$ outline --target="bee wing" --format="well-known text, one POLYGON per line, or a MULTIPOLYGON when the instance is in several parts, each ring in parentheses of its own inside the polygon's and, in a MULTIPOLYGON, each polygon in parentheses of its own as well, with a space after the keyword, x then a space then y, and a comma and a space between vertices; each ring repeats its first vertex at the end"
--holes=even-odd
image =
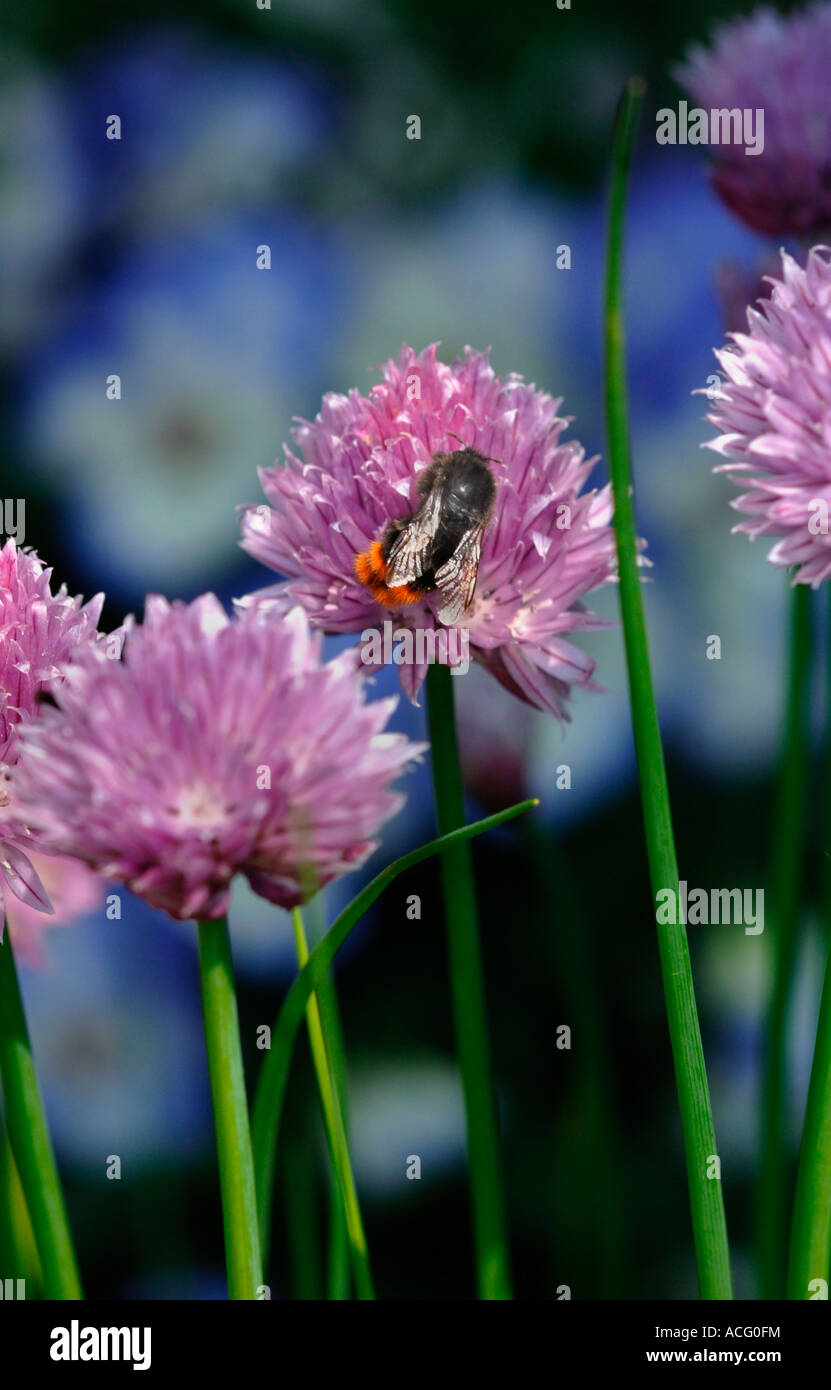
POLYGON ((442 608, 437 613, 438 618, 445 626, 457 623, 471 603, 474 594, 478 572, 485 524, 483 523, 464 534, 452 556, 435 574, 436 583, 444 601, 442 608))
POLYGON ((425 499, 422 505, 410 521, 401 531, 391 546, 387 560, 388 566, 387 587, 405 585, 419 578, 429 567, 430 550, 438 528, 441 506, 441 488, 435 488, 425 499))

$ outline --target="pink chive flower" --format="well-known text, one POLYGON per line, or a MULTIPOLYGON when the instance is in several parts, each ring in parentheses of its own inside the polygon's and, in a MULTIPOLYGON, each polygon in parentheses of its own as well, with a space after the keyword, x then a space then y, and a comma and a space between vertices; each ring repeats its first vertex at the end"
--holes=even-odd
MULTIPOLYGON (((375 630, 392 614, 356 576, 355 562, 382 534, 388 523, 413 511, 418 504, 416 482, 436 451, 453 452, 468 444, 489 459, 497 496, 484 537, 473 604, 457 625, 468 633, 469 656, 483 665, 514 695, 565 720, 572 685, 593 687, 594 661, 569 640, 574 632, 607 625, 583 607, 584 595, 617 574, 610 489, 581 492, 594 464, 577 442, 561 440, 569 421, 557 415, 561 403, 514 375, 499 379, 484 354, 470 349, 450 366, 439 361, 435 344, 417 354, 407 346, 383 368, 383 379, 367 396, 328 394, 314 423, 300 422, 294 432, 299 454, 287 450, 285 463, 259 473, 268 504, 243 509, 243 548, 287 579, 241 602, 277 607, 300 602, 314 627, 333 634, 375 630)), ((436 633, 435 659, 451 666, 469 658, 436 616, 442 600, 431 594, 392 613, 398 628, 436 633)), ((413 641, 411 662, 399 663, 403 689, 415 701, 430 661, 413 641)))
POLYGON ((23 902, 44 912, 52 912, 49 898, 29 858, 29 850, 38 847, 37 840, 20 811, 10 785, 11 773, 19 758, 21 730, 40 714, 39 697, 44 693, 54 693, 65 663, 97 638, 97 624, 104 596, 99 595, 83 606, 80 598, 69 598, 64 586, 54 595, 50 589, 51 573, 31 550, 19 550, 14 539, 9 539, 0 551, 0 913, 5 905, 4 887, 23 902))
POLYGON ((804 268, 783 251, 781 279, 773 279, 771 297, 747 312, 748 332, 731 334, 734 343, 715 354, 726 376, 707 420, 721 433, 706 445, 730 461, 716 470, 726 472, 745 490, 731 505, 749 518, 733 528, 751 535, 780 537, 768 557, 777 567, 799 566, 793 581, 819 586, 831 573, 831 536, 828 529, 831 504, 831 263, 828 248, 816 247, 810 252, 804 268))
POLYGON ((717 26, 711 50, 695 45, 673 75, 702 109, 764 110, 764 147, 759 154, 746 155, 743 143, 712 146, 714 185, 725 204, 753 229, 780 237, 824 234, 831 226, 831 5, 824 2, 784 17, 766 6, 748 17, 717 26))
POLYGON ((375 847, 379 826, 402 805, 389 784, 422 749, 401 736, 383 732, 395 700, 364 703, 365 685, 349 660, 320 664, 320 639, 311 634, 301 609, 288 613, 280 624, 265 622, 255 610, 231 621, 213 594, 187 605, 149 596, 143 626, 127 622, 121 662, 94 648, 83 652, 56 694, 57 704, 28 729, 15 787, 22 807, 50 850, 75 856, 178 919, 219 917, 227 911, 233 875, 243 873, 257 894, 286 908, 300 904, 316 889, 362 863, 375 847))

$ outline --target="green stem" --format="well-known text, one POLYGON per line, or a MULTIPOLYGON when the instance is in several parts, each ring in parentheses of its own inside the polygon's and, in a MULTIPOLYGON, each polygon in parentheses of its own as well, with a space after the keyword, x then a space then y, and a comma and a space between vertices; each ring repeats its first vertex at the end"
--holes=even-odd
POLYGON ((349 1242, 340 1195, 334 1182, 330 1180, 329 1205, 329 1235, 327 1255, 327 1299, 333 1301, 348 1301, 350 1296, 349 1242))
POLYGON ((824 597, 826 608, 825 622, 826 626, 826 714, 822 755, 821 784, 822 788, 823 814, 818 826, 818 833, 821 862, 819 895, 821 919, 824 929, 831 940, 831 586, 827 585, 824 597))
MULTIPOLYGON (((327 1257, 327 1298, 331 1301, 349 1301, 351 1292, 350 1257, 349 1239, 339 1189, 333 1173, 329 1173, 329 1217, 330 1221, 327 1257)), ((340 1106, 348 1143, 349 1137, 349 1116, 345 1045, 339 1007, 332 972, 328 972, 316 993, 321 1015, 324 1034, 330 1042, 328 1050, 332 1068, 332 1078, 340 1106)), ((308 904, 306 915, 310 939, 316 944, 325 935, 324 894, 318 891, 308 904)))
POLYGON ((264 1245, 269 1233, 274 1169, 282 1108, 296 1034, 303 1020, 307 1000, 312 993, 320 988, 338 951, 368 909, 396 877, 445 848, 503 824, 537 805, 537 800, 528 800, 421 846, 390 864, 365 886, 339 915, 323 939, 312 951, 309 960, 293 983, 282 1005, 272 1032, 271 1047, 265 1054, 256 1090, 252 1119, 258 1210, 261 1238, 264 1245))
POLYGON ((227 918, 198 922, 198 950, 207 1054, 214 1113, 222 1201, 229 1300, 256 1300, 263 1278, 257 1225, 254 1170, 227 918))
POLYGON ((0 1278, 25 1279, 25 1295, 27 1300, 42 1296, 43 1282, 38 1252, 18 1171, 5 1125, 0 1118, 0 1278))
POLYGON ((831 1260, 831 948, 827 954, 825 973, 800 1153, 790 1251, 788 1298, 801 1300, 823 1297, 822 1291, 810 1285, 817 1280, 824 1280, 826 1298, 831 1260))
MULTIPOLYGON (((25 1259, 20 1238, 20 1225, 18 1215, 18 1197, 15 1180, 19 1183, 13 1156, 4 1123, 0 1111, 0 1277, 18 1278, 25 1277, 25 1259)), ((25 1199, 23 1205, 25 1211, 25 1199)))
POLYGON ((788 1154, 785 1140, 787 1020, 796 949, 800 883, 804 859, 805 808, 808 788, 811 642, 811 589, 801 583, 792 589, 790 610, 789 669, 781 772, 774 827, 771 877, 772 901, 772 992, 763 1068, 762 1150, 757 1197, 757 1242, 761 1298, 774 1299, 783 1296, 787 1243, 788 1154))
MULTIPOLYGON (((311 1053, 317 1079, 332 1168, 337 1180, 345 1217, 356 1288, 360 1299, 370 1300, 375 1297, 364 1230, 347 1141, 342 1109, 331 1075, 335 1068, 331 1060, 334 1056, 331 1030, 325 1033, 317 996, 316 992, 307 999, 306 1014, 311 1053)), ((301 912, 295 907, 292 916, 298 964, 301 970, 308 963, 309 953, 301 912)))
MULTIPOLYGON (((651 677, 647 634, 639 573, 630 461, 623 305, 623 237, 627 185, 644 83, 633 78, 624 89, 615 128, 606 274, 605 340, 607 421, 620 585, 620 595, 632 714, 652 889, 655 899, 662 890, 678 891, 678 871, 661 737, 651 677)), ((657 922, 658 943, 686 1157, 693 1230, 701 1296, 708 1299, 732 1298, 727 1234, 712 1115, 685 924, 657 922)))
MULTIPOLYGON (((480 1299, 511 1299, 496 1102, 492 1078, 475 890, 469 845, 459 844, 442 853, 441 870, 450 962, 451 988, 457 1044, 465 1104, 478 1289, 480 1299)), ((451 832, 464 824, 464 803, 458 752, 451 669, 436 663, 428 668, 426 687, 432 770, 439 834, 451 832)))
POLYGON ((61 1300, 81 1300, 83 1296, 73 1244, 36 1074, 13 955, 10 933, 7 927, 0 948, 0 1063, 7 1127, 40 1257, 45 1298, 61 1300))
MULTIPOLYGON (((827 710, 824 761, 825 822, 822 836, 821 903, 827 954, 824 979, 800 1151, 790 1248, 788 1295, 791 1299, 809 1299, 818 1295, 809 1288, 814 1279, 829 1281, 831 1254, 831 691, 826 689, 827 710)), ((831 618, 831 596, 826 596, 828 618, 831 618)), ((830 623, 827 639, 831 655, 831 627, 830 623)), ((794 642, 794 656, 798 655, 801 644, 794 642)), ((799 697, 788 702, 799 708, 799 697)), ((798 636, 795 623, 793 637, 798 636)))

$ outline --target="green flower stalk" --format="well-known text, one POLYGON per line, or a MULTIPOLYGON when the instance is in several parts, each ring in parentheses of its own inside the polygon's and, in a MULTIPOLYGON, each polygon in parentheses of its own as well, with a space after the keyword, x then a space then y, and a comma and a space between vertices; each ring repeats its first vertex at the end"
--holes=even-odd
POLYGON ((210 1082, 215 1122, 222 1202, 229 1298, 233 1300, 255 1300, 261 1297, 262 1269, 257 1220, 253 1160, 227 918, 220 918, 198 922, 199 965, 210 1082))
MULTIPOLYGON (((605 317, 606 409, 620 583, 620 595, 633 724, 653 896, 666 889, 677 892, 679 879, 663 751, 651 675, 646 625, 639 573, 630 458, 623 303, 623 239, 627 185, 644 83, 634 78, 626 86, 618 112, 614 136, 606 272, 605 317)), ((732 1294, 727 1233, 713 1121, 685 927, 683 923, 657 923, 658 943, 684 1142, 700 1293, 705 1299, 730 1299, 732 1294)))
POLYGON ((81 1300, 83 1296, 74 1248, 36 1073, 13 954, 10 932, 6 930, 0 946, 0 1068, 7 1128, 29 1214, 41 1264, 44 1296, 50 1299, 81 1300))
MULTIPOLYGON (((331 1163, 341 1199, 348 1237, 356 1288, 360 1299, 370 1300, 375 1297, 362 1218, 353 1174, 339 1089, 334 1081, 335 1067, 342 1069, 342 1059, 334 1062, 337 1047, 329 1019, 324 1017, 316 992, 307 1001, 306 1012, 310 1046, 319 1090, 331 1163)), ((292 915, 298 963, 301 971, 309 959, 309 951, 301 911, 295 908, 292 915)))
POLYGON ((790 1299, 827 1299, 831 1257, 831 948, 827 955, 824 981, 802 1139, 791 1236, 788 1293, 790 1299))
MULTIPOLYGON (((496 1101, 492 1077, 475 889, 469 845, 462 842, 443 852, 441 868, 450 961, 450 975, 457 1043, 466 1114, 478 1290, 481 1299, 511 1299, 496 1101)), ((432 665, 427 674, 427 710, 439 834, 450 833, 464 824, 464 808, 456 729, 451 670, 447 666, 432 665)))
MULTIPOLYGON (((827 955, 801 1143, 791 1234, 787 1297, 801 1300, 827 1297, 831 1260, 831 946, 827 947, 827 955)), ((794 717, 794 741, 798 750, 807 754, 807 725, 802 725, 797 715, 805 715, 801 685, 796 673, 805 665, 804 648, 808 643, 807 619, 794 611, 792 651, 799 659, 794 661, 790 704, 794 717), (797 732, 804 728, 804 742, 797 732)), ((825 763, 826 810, 821 894, 822 918, 827 942, 831 940, 831 820, 831 720, 827 720, 825 763)), ((797 751, 794 758, 803 775, 807 772, 806 759, 797 751)), ((808 593, 802 585, 794 594, 794 603, 798 603, 797 593, 806 594, 802 601, 807 607, 808 593)), ((799 823, 804 828, 804 797, 798 803, 802 816, 799 823)), ((798 775, 796 793, 803 789, 798 775)), ((809 685, 807 671, 802 680, 809 685)))

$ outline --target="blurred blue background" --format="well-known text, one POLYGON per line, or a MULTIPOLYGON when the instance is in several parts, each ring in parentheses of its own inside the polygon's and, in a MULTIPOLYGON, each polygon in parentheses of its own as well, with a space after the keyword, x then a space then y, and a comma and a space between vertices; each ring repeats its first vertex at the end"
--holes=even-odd
MULTIPOLYGON (((313 416, 324 391, 370 387, 373 362, 438 339, 445 356, 490 345, 497 372, 517 371, 559 397, 589 453, 604 452, 600 332, 605 164, 614 109, 623 79, 640 70, 650 83, 630 199, 627 291, 632 422, 639 528, 649 544, 648 612, 683 874, 693 886, 763 887, 781 702, 785 581, 744 538, 731 537, 730 484, 712 475, 702 397, 726 323, 716 284, 728 261, 752 283, 775 247, 740 227, 714 199, 701 152, 655 144, 654 111, 679 97, 667 74, 689 44, 742 6, 554 6, 359 0, 209 0, 185 17, 178 5, 127 1, 109 16, 90 3, 6 5, 0 100, 0 358, 5 496, 25 499, 25 536, 73 592, 107 591, 106 626, 141 608, 147 590, 187 599, 210 587, 227 600, 273 580, 238 550, 237 505, 261 500, 256 470, 278 457, 294 416, 313 416), (422 118, 421 140, 405 138, 410 114, 422 118), (556 269, 556 247, 571 247, 571 269, 556 269), (710 635, 721 636, 720 662, 705 655, 710 635), (106 138, 110 116, 120 116, 121 139, 106 138)), ((634 773, 621 637, 617 630, 587 637, 604 694, 578 696, 568 732, 518 704, 477 669, 456 684, 471 810, 490 810, 530 792, 542 798, 535 830, 516 826, 476 846, 495 1058, 500 1087, 518 1294, 546 1298, 565 1282, 577 1297, 689 1297, 695 1289, 685 1182, 634 773), (554 1048, 559 1023, 574 1027, 573 1051, 554 1048), (571 789, 557 790, 555 767, 570 765, 571 789)), ((128 898, 121 922, 106 922, 102 908, 46 940, 49 964, 24 976, 32 1030, 91 1296, 222 1297, 221 1235, 192 934, 128 898), (104 1177, 109 1154, 122 1156, 121 1182, 104 1177)), ((461 1100, 455 1071, 438 881, 429 863, 389 892, 344 951, 338 975, 351 1068, 356 1167, 382 1296, 467 1297, 473 1291, 461 1100), (405 1181, 404 1159, 421 1154, 422 1182, 405 1181), (407 894, 422 895, 422 921, 405 919, 407 894)), ((749 1291, 747 1200, 754 1165, 760 1007, 766 986, 766 940, 729 927, 691 928, 740 1293, 749 1291)), ((257 1067, 256 1026, 272 1020, 294 965, 285 917, 242 891, 232 914, 248 1068, 257 1067)), ((324 1239, 325 1161, 303 1042, 292 1087, 270 1280, 276 1298, 299 1288, 285 1206, 313 1193, 324 1239)), ((368 872, 433 833, 428 773, 421 769, 368 872)), ((792 1036, 793 1133, 797 1130, 812 1045, 808 1023, 792 1036)), ((818 935, 806 921, 797 1018, 813 1018, 818 935)), ((419 737, 424 713, 401 701, 393 723, 419 737)), ((358 874, 327 896, 329 916, 361 886, 358 874)), ((596 610, 616 618, 614 587, 596 595, 596 610)), ((397 689, 391 670, 377 680, 377 694, 397 689)), ((811 847, 813 876, 823 857, 819 831, 811 847)))

